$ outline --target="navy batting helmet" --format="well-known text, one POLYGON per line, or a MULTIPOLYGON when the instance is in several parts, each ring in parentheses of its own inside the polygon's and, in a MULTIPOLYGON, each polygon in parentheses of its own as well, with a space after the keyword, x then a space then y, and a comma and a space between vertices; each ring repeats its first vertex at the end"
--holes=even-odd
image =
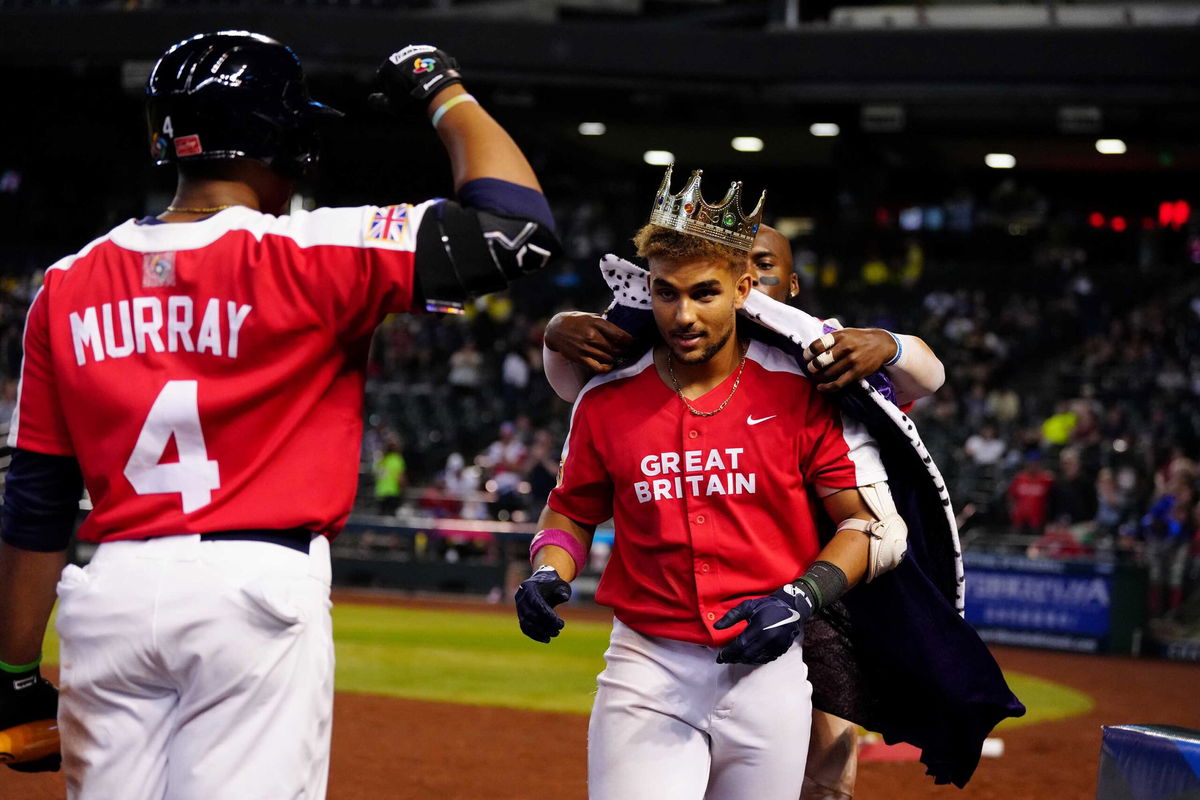
POLYGON ((288 177, 299 177, 316 161, 318 145, 316 123, 320 117, 341 117, 341 113, 310 98, 299 59, 290 48, 266 36, 243 31, 223 31, 191 37, 171 47, 152 68, 146 90, 151 152, 156 164, 239 158, 253 159, 288 177))

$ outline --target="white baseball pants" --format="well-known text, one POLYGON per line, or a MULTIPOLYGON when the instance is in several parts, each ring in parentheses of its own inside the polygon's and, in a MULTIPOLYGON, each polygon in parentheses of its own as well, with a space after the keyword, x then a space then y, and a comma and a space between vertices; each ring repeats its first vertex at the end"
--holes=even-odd
POLYGON ((619 621, 615 622, 589 725, 588 770, 589 800, 797 800, 801 795, 811 720, 811 690, 799 643, 776 661, 761 666, 716 664, 717 648, 641 635, 619 621))
POLYGON ((249 541, 202 541, 194 534, 141 541, 102 543, 86 570, 68 565, 59 584, 57 630, 61 640, 61 687, 59 717, 68 797, 72 800, 276 800, 325 798, 330 744, 334 666, 329 592, 330 568, 328 540, 316 537, 307 554, 275 544, 249 541))

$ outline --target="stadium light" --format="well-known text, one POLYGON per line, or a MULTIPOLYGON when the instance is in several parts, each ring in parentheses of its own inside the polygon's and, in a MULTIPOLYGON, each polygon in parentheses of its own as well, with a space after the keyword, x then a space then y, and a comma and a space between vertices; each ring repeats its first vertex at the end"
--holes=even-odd
POLYGON ((1127 147, 1124 141, 1120 139, 1098 139, 1095 143, 1095 148, 1100 154, 1111 155, 1118 155, 1127 153, 1127 147))
POLYGON ((675 156, 672 152, 664 150, 648 150, 643 153, 643 160, 646 164, 658 166, 664 166, 673 164, 675 160, 675 156))
POLYGON ((738 152, 758 152, 762 151, 764 147, 764 143, 761 138, 752 136, 740 136, 732 138, 731 147, 738 152))
POLYGON ((1004 153, 990 153, 985 156, 985 165, 994 169, 1011 169, 1015 167, 1016 163, 1016 159, 1012 154, 1004 153))
POLYGON ((581 122, 578 127, 578 134, 585 136, 602 136, 607 132, 607 128, 605 124, 601 122, 581 122))
POLYGON ((840 131, 838 124, 830 122, 818 122, 811 125, 809 130, 811 134, 816 137, 835 137, 839 135, 840 131))

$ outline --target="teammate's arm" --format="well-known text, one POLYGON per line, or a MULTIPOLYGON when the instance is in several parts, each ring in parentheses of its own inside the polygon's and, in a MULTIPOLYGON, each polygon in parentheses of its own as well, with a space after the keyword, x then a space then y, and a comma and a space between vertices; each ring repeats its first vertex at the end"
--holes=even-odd
POLYGON ((836 330, 813 342, 805 351, 806 367, 818 383, 818 389, 823 392, 837 391, 880 370, 885 371, 895 386, 897 403, 902 405, 932 394, 945 382, 945 367, 924 341, 917 336, 892 333, 880 328, 849 328, 836 330))
POLYGON ((517 590, 515 598, 519 624, 523 633, 536 641, 547 643, 561 631, 565 624, 553 608, 571 598, 570 583, 582 569, 594 535, 595 526, 579 522, 546 506, 539 519, 539 531, 531 544, 531 562, 535 572, 517 590))
POLYGON ((532 167, 512 138, 464 89, 456 60, 448 54, 430 45, 410 45, 386 58, 377 75, 388 104, 396 108, 416 103, 423 108, 447 151, 459 200, 436 202, 422 212, 416 240, 417 304, 454 306, 471 297, 506 288, 513 279, 545 267, 560 250, 550 212, 532 167))
MULTIPOLYGON (((48 455, 15 447, 5 484, 4 504, 0 509, 0 692, 0 730, 38 720, 55 718, 57 710, 57 690, 40 675, 41 650, 48 620, 56 599, 56 585, 66 561, 66 549, 77 512, 83 483, 79 467, 74 457, 48 455)), ((54 754, 34 761, 8 765, 20 771, 58 770, 60 757, 54 754)))

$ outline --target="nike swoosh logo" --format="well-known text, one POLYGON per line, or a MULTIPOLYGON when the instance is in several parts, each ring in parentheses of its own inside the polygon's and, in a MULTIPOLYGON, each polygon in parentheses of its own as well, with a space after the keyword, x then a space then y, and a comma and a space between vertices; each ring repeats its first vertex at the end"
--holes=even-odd
POLYGON ((767 626, 762 630, 768 630, 782 626, 796 621, 800 619, 800 613, 794 609, 791 609, 789 617, 769 626, 767 626))
POLYGON ((773 415, 766 417, 755 419, 752 415, 748 415, 746 420, 747 426, 753 426, 763 422, 767 421, 776 417, 778 415, 773 415))

